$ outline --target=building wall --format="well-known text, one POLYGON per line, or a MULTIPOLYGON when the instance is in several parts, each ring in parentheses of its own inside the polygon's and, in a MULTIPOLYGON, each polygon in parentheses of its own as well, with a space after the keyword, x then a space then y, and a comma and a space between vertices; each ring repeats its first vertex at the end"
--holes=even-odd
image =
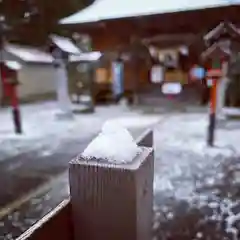
MULTIPOLYGON (((132 91, 135 89, 136 85, 143 85, 149 83, 149 74, 151 67, 146 63, 148 62, 143 60, 139 61, 138 61, 137 65, 131 61, 125 61, 124 64, 124 87, 126 91, 132 91)), ((121 35, 113 34, 111 34, 107 31, 105 31, 100 34, 93 34, 91 35, 92 39, 92 45, 94 50, 98 51, 102 51, 102 52, 110 50, 111 51, 116 51, 119 47, 120 46, 124 44, 124 41, 127 45, 127 42, 125 38, 123 39, 121 35)), ((110 77, 109 82, 110 84, 112 81, 112 67, 110 63, 108 66, 105 66, 105 70, 106 68, 108 74, 106 74, 110 77)))
POLYGON ((18 73, 18 79, 20 83, 18 86, 18 95, 20 99, 21 100, 34 99, 41 98, 45 96, 48 97, 46 96, 54 95, 56 91, 55 76, 54 78, 55 71, 54 67, 50 65, 32 64, 27 64, 23 66, 23 67, 18 73))
POLYGON ((125 72, 124 77, 124 82, 125 90, 129 91, 133 91, 137 86, 138 90, 140 90, 139 88, 148 83, 149 83, 149 76, 150 66, 147 66, 146 62, 142 60, 140 63, 139 61, 137 65, 127 62, 126 64, 125 62, 124 69, 125 72))

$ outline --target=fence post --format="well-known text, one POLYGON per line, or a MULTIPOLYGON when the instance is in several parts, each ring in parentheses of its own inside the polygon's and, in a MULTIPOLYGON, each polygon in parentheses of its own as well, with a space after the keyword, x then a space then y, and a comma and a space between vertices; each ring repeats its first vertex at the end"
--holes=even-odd
POLYGON ((153 130, 150 128, 146 130, 137 138, 136 142, 138 143, 139 147, 140 146, 153 148, 154 141, 153 130))
MULTIPOLYGON (((101 239, 108 240, 151 240, 152 224, 153 198, 153 175, 154 161, 153 149, 149 147, 142 147, 142 151, 130 164, 122 164, 116 165, 107 163, 100 159, 89 159, 87 160, 80 156, 72 161, 70 164, 69 174, 70 190, 75 240, 97 240, 101 239)), ((150 137, 149 132, 146 136, 150 137)))

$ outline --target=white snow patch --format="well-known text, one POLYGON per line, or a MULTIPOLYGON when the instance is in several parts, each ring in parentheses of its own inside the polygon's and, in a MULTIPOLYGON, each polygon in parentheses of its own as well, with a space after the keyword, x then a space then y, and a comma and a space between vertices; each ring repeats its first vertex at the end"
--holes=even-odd
POLYGON ((223 114, 230 116, 240 116, 240 108, 225 108, 221 111, 223 111, 223 114))
POLYGON ((236 184, 240 184, 240 170, 238 170, 234 173, 234 177, 233 182, 236 184))
MULTIPOLYGON (((215 210, 213 213, 213 215, 208 219, 216 221, 223 221, 225 218, 226 224, 225 230, 227 233, 231 233, 233 235, 233 239, 236 240, 238 239, 238 229, 234 228, 236 227, 234 226, 237 221, 240 221, 240 213, 235 213, 234 214, 233 209, 235 206, 239 206, 240 202, 240 201, 235 201, 235 202, 229 199, 225 198, 226 199, 216 199, 217 202, 216 202, 215 206, 219 205, 219 209, 220 211, 215 210), (227 217, 226 218, 223 216, 227 215, 227 217)), ((213 202, 207 205, 211 207, 213 204, 213 202)))
POLYGON ((203 237, 203 233, 202 232, 198 232, 196 235, 197 238, 200 239, 203 237))
POLYGON ((157 230, 159 228, 160 224, 160 222, 159 221, 155 221, 153 225, 153 230, 157 230))
MULTIPOLYGON (((141 122, 142 115, 134 111, 130 112, 129 109, 119 106, 97 107, 96 112, 90 115, 75 115, 74 119, 64 120, 59 120, 55 117, 58 110, 57 102, 49 102, 21 105, 21 110, 23 134, 19 135, 15 135, 12 120, 12 113, 10 108, 2 108, 0 111, 0 117, 1 121, 0 128, 0 144, 1 148, 0 161, 16 155, 34 150, 41 150, 42 156, 47 156, 53 154, 56 149, 58 149, 60 144, 64 141, 74 139, 78 140, 88 138, 98 133, 102 126, 102 125, 106 120, 113 119, 112 121, 118 123, 118 117, 121 123, 124 118, 123 124, 131 128, 134 123, 141 122)), ((137 124, 145 127, 150 126, 156 117, 148 116, 143 116, 143 124, 137 124)))
POLYGON ((228 228, 231 228, 233 224, 237 221, 240 221, 240 213, 239 213, 236 215, 233 214, 231 215, 226 219, 228 226, 228 228))
MULTIPOLYGON (((227 122, 227 125, 231 125, 233 131, 226 128, 217 129, 215 139, 216 147, 211 148, 206 145, 208 119, 206 114, 178 114, 170 117, 156 127, 154 140, 156 160, 155 165, 155 171, 154 190, 159 196, 175 198, 177 200, 185 200, 191 205, 197 207, 208 206, 213 210, 213 214, 209 218, 210 220, 219 221, 226 219, 227 225, 225 231, 233 234, 236 240, 238 232, 234 225, 240 219, 240 213, 233 212, 233 206, 239 206, 240 201, 232 201, 229 196, 223 199, 218 196, 217 192, 218 190, 214 188, 215 184, 224 183, 224 176, 222 167, 226 164, 226 159, 232 156, 236 156, 240 154, 239 144, 240 140, 240 128, 236 126, 240 123, 227 122), (206 191, 201 191, 201 187, 207 187, 206 191), (200 192, 196 190, 200 188, 200 192)), ((235 172, 233 184, 237 183, 239 179, 238 166, 234 165, 232 170, 235 172)), ((199 239, 200 235, 194 237, 199 239)))
POLYGON ((240 138, 240 129, 235 129, 233 132, 226 129, 218 129, 216 132, 216 137, 215 139, 216 147, 211 148, 206 145, 208 120, 207 114, 179 114, 170 117, 156 127, 154 140, 155 144, 156 159, 155 170, 155 179, 154 186, 155 192, 160 192, 165 195, 171 195, 178 199, 183 199, 191 202, 196 200, 196 195, 195 191, 199 184, 197 179, 204 179, 206 185, 211 186, 223 179, 221 168, 227 157, 233 156, 240 153, 238 145, 240 138))
POLYGON ((217 202, 210 202, 208 205, 209 207, 213 209, 217 209, 219 207, 219 203, 217 202))
POLYGON ((128 130, 121 125, 110 121, 108 121, 102 126, 102 131, 87 147, 84 151, 82 155, 85 158, 91 158, 104 159, 110 162, 118 164, 123 163, 131 162, 137 155, 141 150, 137 145, 128 130))
POLYGON ((168 212, 167 217, 166 215, 167 219, 169 219, 170 220, 174 218, 174 214, 172 212, 168 212))

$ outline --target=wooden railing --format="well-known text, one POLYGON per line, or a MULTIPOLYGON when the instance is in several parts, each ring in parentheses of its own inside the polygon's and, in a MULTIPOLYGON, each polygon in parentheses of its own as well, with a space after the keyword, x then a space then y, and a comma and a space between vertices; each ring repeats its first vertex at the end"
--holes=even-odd
POLYGON ((55 239, 72 240, 73 238, 73 234, 71 218, 71 209, 70 200, 65 200, 60 204, 53 210, 33 226, 29 229, 16 240, 51 240, 55 239))

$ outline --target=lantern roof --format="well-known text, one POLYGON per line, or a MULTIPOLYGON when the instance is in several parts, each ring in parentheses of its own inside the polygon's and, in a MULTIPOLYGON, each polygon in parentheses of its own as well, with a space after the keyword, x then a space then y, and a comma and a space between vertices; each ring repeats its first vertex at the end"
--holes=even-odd
POLYGON ((2 51, 4 61, 15 61, 37 63, 52 63, 53 59, 51 55, 45 52, 40 49, 29 46, 25 46, 13 44, 6 43, 2 51))
POLYGON ((210 59, 223 58, 227 58, 229 57, 231 53, 229 48, 225 48, 218 43, 215 43, 212 45, 203 52, 201 56, 203 60, 210 59))
POLYGON ((240 30, 233 24, 229 22, 221 22, 221 23, 209 32, 204 36, 204 40, 207 44, 211 44, 215 42, 216 41, 223 39, 235 40, 239 40, 240 42, 240 30))
POLYGON ((19 62, 13 61, 5 61, 4 63, 6 67, 12 70, 17 71, 21 69, 22 67, 22 66, 19 62))

